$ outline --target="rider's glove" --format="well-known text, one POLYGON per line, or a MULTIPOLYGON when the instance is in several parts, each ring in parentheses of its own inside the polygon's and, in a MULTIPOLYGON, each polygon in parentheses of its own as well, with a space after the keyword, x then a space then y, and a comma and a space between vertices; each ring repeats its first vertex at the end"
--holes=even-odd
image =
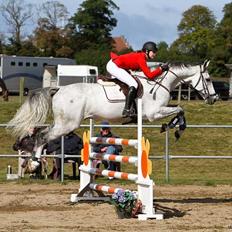
POLYGON ((167 63, 166 63, 164 64, 163 64, 160 66, 163 72, 166 71, 170 70, 169 69, 169 67, 167 63))

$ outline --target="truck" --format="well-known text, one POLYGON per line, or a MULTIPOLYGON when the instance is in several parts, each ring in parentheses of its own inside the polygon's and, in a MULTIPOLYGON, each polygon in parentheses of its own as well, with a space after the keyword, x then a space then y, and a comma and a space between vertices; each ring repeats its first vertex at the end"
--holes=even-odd
POLYGON ((44 67, 48 65, 56 66, 60 64, 71 65, 75 64, 75 61, 73 59, 65 58, 43 57, 36 57, 18 56, 12 55, 12 56, 0 54, 0 76, 4 81, 7 87, 8 91, 12 94, 19 93, 20 79, 24 77, 24 92, 27 93, 27 92, 35 89, 42 88, 43 79, 44 67))
POLYGON ((58 65, 57 67, 55 66, 46 66, 44 70, 43 81, 43 88, 48 87, 57 87, 71 84, 76 83, 96 83, 97 81, 98 72, 98 68, 97 66, 85 65, 58 65))

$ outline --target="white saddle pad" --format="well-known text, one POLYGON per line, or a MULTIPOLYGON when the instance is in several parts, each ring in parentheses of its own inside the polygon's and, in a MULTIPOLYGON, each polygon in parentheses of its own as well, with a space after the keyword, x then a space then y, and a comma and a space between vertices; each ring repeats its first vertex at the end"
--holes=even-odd
POLYGON ((105 85, 103 86, 102 84, 102 88, 103 88, 107 99, 111 102, 118 102, 125 101, 125 96, 118 85, 114 84, 115 85, 105 85))

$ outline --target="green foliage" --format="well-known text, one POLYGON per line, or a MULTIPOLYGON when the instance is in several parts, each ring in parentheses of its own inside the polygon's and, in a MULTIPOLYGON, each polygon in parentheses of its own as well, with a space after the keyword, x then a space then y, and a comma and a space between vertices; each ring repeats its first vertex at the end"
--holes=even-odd
POLYGON ((178 50, 181 54, 185 54, 195 59, 204 59, 208 57, 209 51, 213 44, 214 32, 216 21, 214 16, 212 12, 207 8, 199 5, 195 5, 188 10, 183 13, 183 18, 178 26, 178 30, 181 36, 173 43, 172 48, 178 50))
POLYGON ((73 28, 72 38, 74 38, 76 42, 75 43, 76 52, 75 56, 77 64, 84 64, 97 65, 100 73, 105 74, 105 66, 109 58, 109 53, 112 48, 112 44, 111 31, 117 24, 117 20, 113 16, 113 10, 118 8, 114 2, 110 0, 99 0, 95 1, 89 0, 85 0, 80 6, 77 12, 70 20, 70 28, 73 28))
POLYGON ((231 58, 232 54, 232 21, 231 17, 232 11, 232 3, 228 3, 230 4, 226 4, 224 8, 223 7, 224 16, 218 26, 217 31, 217 46, 222 48, 224 52, 224 54, 223 59, 225 63, 229 62, 231 58))
POLYGON ((161 62, 165 62, 169 60, 171 58, 169 57, 168 44, 166 42, 162 41, 161 42, 157 44, 158 52, 158 56, 157 54, 156 60, 159 60, 161 62))
POLYGON ((94 65, 98 67, 99 69, 99 73, 104 74, 105 74, 106 70, 105 66, 107 62, 110 58, 109 56, 110 54, 110 50, 108 47, 100 46, 99 47, 84 49, 86 50, 81 50, 81 51, 77 53, 75 58, 77 64, 86 65, 94 65))
POLYGON ((111 32, 113 28, 117 25, 117 20, 113 16, 113 10, 118 8, 116 4, 111 0, 98 0, 94 1, 90 0, 85 0, 80 6, 78 10, 71 19, 72 24, 76 25, 77 29, 76 33, 80 36, 77 37, 82 41, 81 49, 84 49, 98 45, 106 44, 111 45, 111 32))
POLYGON ((215 16, 213 14, 208 8, 200 5, 195 5, 183 13, 183 17, 179 25, 178 26, 178 31, 179 31, 181 35, 188 34, 190 34, 200 29, 200 28, 209 29, 214 29, 216 22, 215 16))
POLYGON ((72 56, 73 52, 73 51, 69 46, 68 41, 67 43, 68 38, 63 36, 64 32, 63 30, 59 28, 54 28, 49 30, 45 29, 42 25, 42 27, 38 27, 35 32, 35 38, 37 42, 37 46, 42 52, 43 56, 63 57, 67 57, 68 58, 72 56))

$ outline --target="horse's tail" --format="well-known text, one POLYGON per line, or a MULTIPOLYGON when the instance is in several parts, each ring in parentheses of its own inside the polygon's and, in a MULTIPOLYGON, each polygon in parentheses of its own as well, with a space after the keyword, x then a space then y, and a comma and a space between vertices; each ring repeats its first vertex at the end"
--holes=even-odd
POLYGON ((50 107, 51 109, 52 97, 54 94, 58 89, 59 88, 45 88, 43 89, 35 92, 30 95, 19 109, 12 120, 8 122, 7 126, 7 130, 12 134, 17 137, 22 138, 28 135, 28 129, 37 127, 37 126, 45 123, 50 107))

